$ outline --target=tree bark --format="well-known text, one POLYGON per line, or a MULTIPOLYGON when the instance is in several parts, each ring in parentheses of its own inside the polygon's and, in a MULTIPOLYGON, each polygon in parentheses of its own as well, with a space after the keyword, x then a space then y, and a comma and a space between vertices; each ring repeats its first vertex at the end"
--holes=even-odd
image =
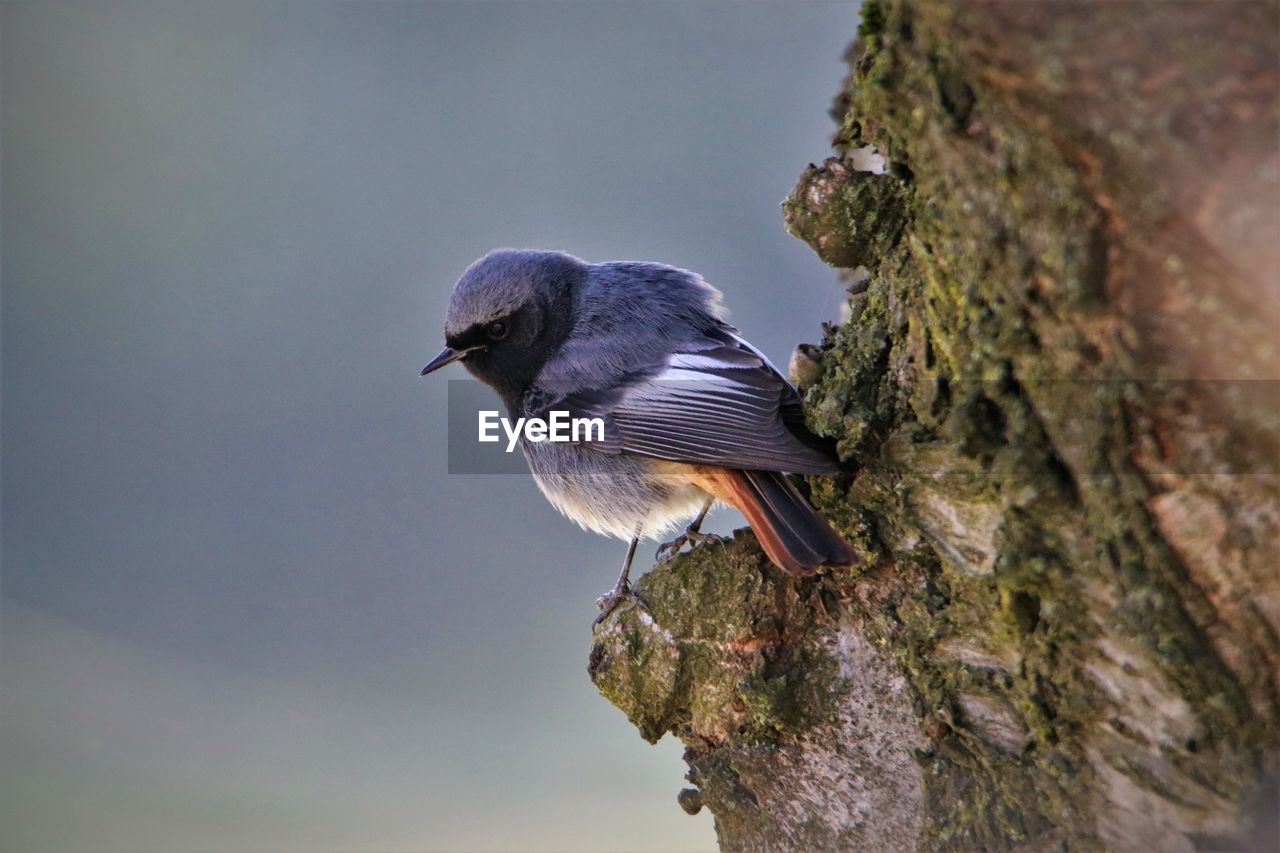
POLYGON ((1276 3, 867 2, 846 85, 836 101, 835 156, 805 171, 784 208, 788 228, 835 268, 866 267, 869 280, 850 275, 849 320, 824 332, 815 376, 803 385, 810 426, 837 439, 846 475, 808 480, 814 503, 855 546, 859 564, 795 581, 770 566, 749 531, 655 567, 637 587, 648 607, 620 609, 594 631, 590 677, 651 742, 671 731, 685 743, 691 787, 679 795, 686 809, 710 808, 723 849, 1191 850, 1272 846, 1276 838, 1274 775, 1280 738, 1280 594, 1277 358, 1280 170, 1280 34, 1276 3), (885 174, 858 170, 854 150, 871 144, 888 162, 885 174))

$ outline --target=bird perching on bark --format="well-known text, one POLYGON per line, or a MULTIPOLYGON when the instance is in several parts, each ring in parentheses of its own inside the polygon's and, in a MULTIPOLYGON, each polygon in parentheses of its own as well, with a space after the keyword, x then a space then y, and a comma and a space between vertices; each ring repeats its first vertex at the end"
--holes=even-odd
POLYGON ((622 600, 634 597, 627 580, 638 540, 670 532, 688 517, 693 519, 679 536, 659 547, 659 555, 676 553, 682 545, 715 538, 699 530, 709 507, 718 500, 736 507, 748 520, 769 560, 792 576, 810 575, 824 565, 846 565, 854 561, 851 547, 806 501, 784 473, 831 475, 840 470, 824 441, 806 429, 798 393, 772 363, 722 318, 721 294, 693 272, 654 263, 589 263, 560 252, 497 249, 470 265, 453 289, 444 330, 446 346, 422 371, 424 375, 456 361, 500 394, 512 418, 544 417, 551 411, 604 421, 600 440, 560 442, 519 441, 539 489, 559 511, 586 528, 631 542, 617 585, 597 601, 601 619, 622 600))

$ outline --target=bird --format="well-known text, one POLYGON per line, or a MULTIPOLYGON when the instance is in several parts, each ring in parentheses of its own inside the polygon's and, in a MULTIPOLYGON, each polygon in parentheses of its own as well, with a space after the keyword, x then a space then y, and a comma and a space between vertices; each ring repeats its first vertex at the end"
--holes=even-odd
POLYGON ((700 530, 707 513, 717 500, 741 511, 770 561, 790 576, 810 576, 826 565, 852 565, 852 547, 809 504, 785 474, 834 475, 841 470, 829 442, 806 428, 799 393, 775 366, 725 319, 721 293, 694 272, 654 262, 589 262, 560 251, 496 249, 471 264, 452 288, 444 324, 445 347, 421 370, 422 377, 456 361, 499 394, 511 418, 544 417, 554 410, 603 421, 603 433, 575 442, 536 442, 521 438, 520 445, 539 490, 559 512, 585 528, 630 542, 616 585, 597 600, 596 625, 626 599, 643 604, 628 582, 639 540, 667 535, 691 517, 683 532, 658 548, 658 559, 668 559, 684 546, 721 539, 700 530))

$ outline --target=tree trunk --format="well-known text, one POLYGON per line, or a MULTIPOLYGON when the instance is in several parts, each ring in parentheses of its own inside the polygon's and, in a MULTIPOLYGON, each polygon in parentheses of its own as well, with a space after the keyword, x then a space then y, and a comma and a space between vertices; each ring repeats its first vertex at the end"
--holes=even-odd
POLYGON ((808 479, 814 503, 855 546, 859 564, 797 582, 770 566, 748 531, 654 568, 638 586, 649 607, 621 609, 595 630, 589 668, 596 685, 652 741, 671 731, 686 744, 691 787, 679 795, 686 809, 710 808, 723 849, 1237 849, 1274 843, 1280 680, 1280 595, 1277 354, 1280 185, 1277 6, 1273 3, 867 2, 846 88, 836 100, 836 156, 806 171, 784 207, 788 227, 835 268, 867 267, 869 280, 849 274, 850 319, 827 330, 804 394, 811 427, 836 438, 847 475, 808 479), (854 150, 871 144, 887 161, 885 174, 858 171, 854 150))

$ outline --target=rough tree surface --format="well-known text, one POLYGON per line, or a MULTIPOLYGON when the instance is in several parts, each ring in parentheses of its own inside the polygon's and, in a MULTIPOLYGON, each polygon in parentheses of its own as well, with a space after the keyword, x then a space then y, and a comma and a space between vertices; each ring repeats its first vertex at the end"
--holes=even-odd
POLYGON ((1184 850, 1270 846, 1276 837, 1274 776, 1280 739, 1280 558, 1277 554, 1277 358, 1280 176, 1277 63, 1280 41, 1275 3, 986 3, 867 2, 845 89, 836 100, 835 157, 805 171, 784 208, 788 228, 835 268, 867 268, 871 278, 849 275, 851 316, 820 342, 820 374, 803 388, 811 427, 838 440, 847 475, 808 480, 815 504, 854 544, 860 563, 796 582, 771 567, 748 531, 654 568, 638 586, 649 609, 622 608, 594 632, 590 676, 650 741, 672 732, 687 745, 686 809, 710 808, 724 849, 1184 850), (885 174, 856 171, 852 151, 870 144, 887 160, 885 174))

